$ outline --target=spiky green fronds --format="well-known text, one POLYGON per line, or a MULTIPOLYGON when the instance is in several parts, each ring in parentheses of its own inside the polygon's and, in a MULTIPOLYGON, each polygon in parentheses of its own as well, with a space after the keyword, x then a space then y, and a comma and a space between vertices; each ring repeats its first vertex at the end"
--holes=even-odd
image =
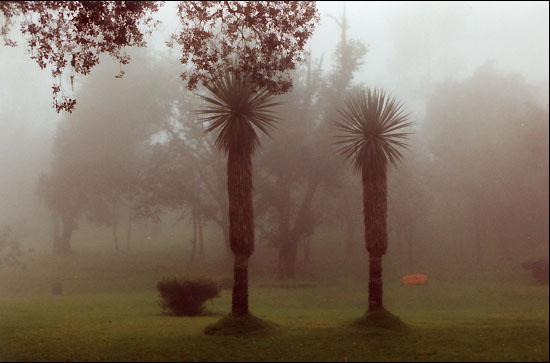
POLYGON ((405 142, 410 134, 402 130, 411 125, 409 114, 404 110, 404 106, 394 97, 379 89, 367 89, 361 91, 346 102, 345 107, 339 110, 340 119, 335 124, 342 133, 336 136, 339 140, 335 143, 339 146, 339 152, 347 159, 352 161, 356 169, 361 172, 367 169, 384 167, 390 164, 394 164, 401 161, 402 155, 399 149, 409 147, 405 142))
POLYGON ((257 89, 248 77, 227 71, 210 84, 205 85, 211 94, 199 96, 206 102, 206 108, 197 111, 201 120, 208 123, 207 132, 217 131, 216 146, 222 151, 226 153, 232 148, 253 152, 259 145, 258 129, 267 135, 277 120, 273 109, 278 103, 274 101, 274 95, 265 89, 257 89))

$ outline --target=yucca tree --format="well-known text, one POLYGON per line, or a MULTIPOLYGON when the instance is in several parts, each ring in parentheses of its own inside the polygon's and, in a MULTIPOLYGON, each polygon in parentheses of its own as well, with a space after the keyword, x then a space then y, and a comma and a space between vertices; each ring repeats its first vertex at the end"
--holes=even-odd
POLYGON ((387 252, 387 169, 389 164, 397 164, 401 159, 402 155, 400 150, 409 147, 405 142, 410 134, 403 130, 412 124, 409 120, 409 114, 405 112, 403 105, 394 97, 379 89, 366 89, 351 97, 339 113, 340 117, 336 124, 341 134, 337 134, 339 151, 344 157, 352 162, 356 170, 362 176, 363 188, 363 200, 365 239, 366 247, 369 254, 369 312, 383 310, 382 294, 382 256, 387 252))
POLYGON ((202 120, 208 123, 207 132, 217 132, 215 144, 219 150, 227 155, 227 182, 229 218, 229 236, 231 249, 234 254, 234 280, 232 300, 232 313, 238 316, 249 315, 248 296, 248 261, 254 249, 254 219, 252 197, 252 155, 260 145, 258 131, 268 134, 276 121, 276 117, 273 110, 276 103, 271 92, 263 88, 257 88, 249 77, 228 71, 217 77, 215 81, 206 86, 210 94, 199 96, 205 101, 206 107, 198 111, 202 120))

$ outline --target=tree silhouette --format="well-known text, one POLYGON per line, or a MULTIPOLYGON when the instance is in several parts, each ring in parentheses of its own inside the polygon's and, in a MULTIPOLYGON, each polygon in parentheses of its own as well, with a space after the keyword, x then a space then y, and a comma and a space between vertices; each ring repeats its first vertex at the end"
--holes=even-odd
POLYGON ((340 153, 347 159, 352 161, 355 168, 362 176, 365 238, 366 247, 369 254, 369 312, 383 309, 382 296, 382 257, 387 251, 387 165, 399 162, 401 158, 400 148, 406 148, 405 140, 409 134, 402 130, 411 125, 408 115, 397 99, 388 95, 383 90, 373 89, 366 89, 350 99, 340 113, 340 120, 335 124, 342 133, 337 136, 340 153))
POLYGON ((181 2, 178 7, 178 12, 185 29, 173 39, 182 47, 182 63, 190 59, 194 66, 181 76, 188 81, 188 88, 193 89, 200 82, 206 86, 210 94, 201 96, 207 105, 197 113, 208 123, 207 132, 217 131, 216 146, 227 155, 227 174, 230 246, 235 255, 232 312, 235 316, 249 315, 248 296, 248 260, 254 249, 254 220, 252 200, 252 155, 259 145, 257 130, 267 134, 276 119, 273 113, 274 101, 272 96, 288 91, 292 84, 290 72, 302 58, 303 47, 313 30, 317 17, 315 3, 306 1, 298 2, 284 2, 181 2))

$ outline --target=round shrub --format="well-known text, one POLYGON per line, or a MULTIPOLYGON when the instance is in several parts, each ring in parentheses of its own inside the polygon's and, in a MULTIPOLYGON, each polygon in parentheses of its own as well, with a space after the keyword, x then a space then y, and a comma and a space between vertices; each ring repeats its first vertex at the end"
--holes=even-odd
POLYGON ((206 301, 219 296, 220 289, 216 282, 208 278, 203 277, 193 278, 188 278, 180 279, 172 277, 163 279, 156 284, 161 298, 160 304, 165 311, 169 311, 173 314, 179 316, 195 316, 203 313, 203 306, 206 301))

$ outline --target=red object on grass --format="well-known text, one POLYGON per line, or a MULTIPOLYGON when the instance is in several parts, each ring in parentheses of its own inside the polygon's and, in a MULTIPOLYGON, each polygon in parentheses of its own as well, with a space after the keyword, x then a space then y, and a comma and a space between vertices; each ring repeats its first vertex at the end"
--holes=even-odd
POLYGON ((423 285, 427 284, 428 280, 428 276, 425 274, 419 274, 421 273, 417 274, 406 275, 401 278, 401 283, 404 285, 423 285))

